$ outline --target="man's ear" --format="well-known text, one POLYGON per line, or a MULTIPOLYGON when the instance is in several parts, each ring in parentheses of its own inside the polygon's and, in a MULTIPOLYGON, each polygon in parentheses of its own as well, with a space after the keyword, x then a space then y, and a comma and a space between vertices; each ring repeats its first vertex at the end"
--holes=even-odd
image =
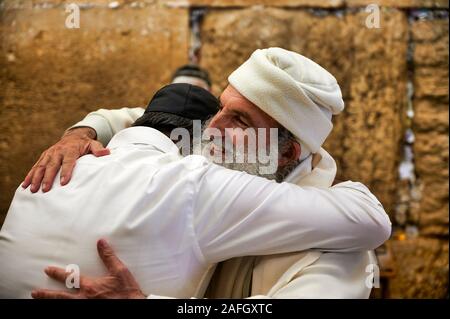
POLYGON ((301 153, 301 148, 300 144, 296 141, 295 140, 291 140, 291 142, 290 147, 285 150, 283 151, 285 152, 280 153, 278 165, 280 166, 284 166, 293 161, 295 161, 299 160, 301 153))

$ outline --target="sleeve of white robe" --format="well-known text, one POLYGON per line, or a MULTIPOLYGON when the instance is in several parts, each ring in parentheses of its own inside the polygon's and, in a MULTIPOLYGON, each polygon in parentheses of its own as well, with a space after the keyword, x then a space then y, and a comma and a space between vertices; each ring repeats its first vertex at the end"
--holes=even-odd
POLYGON ((125 108, 127 107, 119 109, 100 109, 90 113, 82 120, 74 125, 70 129, 78 127, 89 127, 95 129, 97 136, 97 140, 101 142, 105 147, 114 135, 121 130, 128 127, 137 119, 143 115, 145 109, 140 107, 132 108, 125 108))
POLYGON ((289 183, 279 183, 241 172, 229 170, 212 163, 203 176, 194 186, 196 193, 193 209, 194 217, 194 227, 201 251, 208 262, 215 263, 234 257, 253 255, 264 255, 312 249, 337 252, 364 251, 376 248, 389 238, 391 230, 391 223, 381 204, 363 184, 351 182, 342 183, 330 188, 300 187, 289 183))

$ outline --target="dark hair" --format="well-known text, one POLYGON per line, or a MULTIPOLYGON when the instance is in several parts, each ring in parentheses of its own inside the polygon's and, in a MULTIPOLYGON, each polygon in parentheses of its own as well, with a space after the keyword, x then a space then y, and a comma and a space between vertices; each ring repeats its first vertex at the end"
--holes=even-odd
MULTIPOLYGON (((278 144, 279 152, 283 153, 288 150, 292 147, 292 141, 295 141, 295 137, 290 131, 283 127, 278 129, 278 144)), ((300 160, 298 159, 292 161, 286 165, 278 169, 275 176, 275 180, 280 183, 300 164, 300 160)))
POLYGON ((135 121, 131 126, 141 126, 150 127, 158 130, 169 137, 173 129, 178 128, 186 128, 192 136, 192 132, 193 120, 173 114, 164 112, 146 112, 144 116, 135 121))
POLYGON ((209 75, 209 73, 204 69, 195 64, 187 64, 178 68, 174 73, 172 77, 172 82, 176 77, 181 76, 188 76, 195 77, 201 79, 206 82, 210 87, 211 85, 211 81, 209 75))

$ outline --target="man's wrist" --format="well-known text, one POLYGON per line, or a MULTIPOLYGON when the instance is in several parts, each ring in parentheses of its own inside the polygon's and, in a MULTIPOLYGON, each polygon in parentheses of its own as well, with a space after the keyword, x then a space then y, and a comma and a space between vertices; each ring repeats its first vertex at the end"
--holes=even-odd
POLYGON ((78 136, 96 140, 97 136, 96 130, 90 127, 84 126, 86 127, 76 127, 68 129, 64 134, 63 137, 65 136, 72 135, 78 135, 78 136))

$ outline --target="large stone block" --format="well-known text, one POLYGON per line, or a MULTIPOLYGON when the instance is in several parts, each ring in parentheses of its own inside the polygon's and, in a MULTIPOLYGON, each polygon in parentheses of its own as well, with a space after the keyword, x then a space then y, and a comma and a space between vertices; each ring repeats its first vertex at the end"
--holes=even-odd
MULTIPOLYGON (((448 21, 445 19, 434 19, 432 20, 424 20, 414 21, 411 28, 412 38, 415 44, 422 42, 433 42, 441 40, 445 41, 446 37, 448 43, 448 21)), ((415 61, 420 64, 420 61, 415 61)))
POLYGON ((307 7, 330 8, 342 6, 344 4, 344 0, 324 0, 320 1, 314 0, 162 0, 170 5, 179 6, 196 6, 219 7, 243 7, 263 5, 265 6, 284 7, 307 7))
POLYGON ((0 5, 6 8, 33 8, 31 7, 51 8, 59 6, 63 6, 74 3, 80 6, 80 8, 99 7, 107 7, 112 9, 116 9, 122 6, 126 5, 130 5, 136 7, 140 7, 159 2, 162 3, 166 3, 168 0, 103 0, 38 0, 4 0, 0 5))
POLYGON ((403 8, 448 8, 449 6, 448 0, 345 0, 347 6, 353 7, 356 6, 365 6, 373 4, 377 4, 377 5, 386 7, 403 8))
POLYGON ((380 199, 389 213, 393 213, 393 207, 396 201, 395 192, 398 186, 398 176, 397 172, 403 137, 406 100, 407 67, 405 59, 407 48, 408 22, 406 17, 402 12, 395 10, 388 10, 381 17, 381 29, 369 29, 362 26, 366 18, 366 13, 362 12, 352 17, 354 26, 352 66, 349 74, 351 81, 348 103, 344 117, 340 119, 344 122, 343 132, 340 139, 342 147, 342 153, 339 157, 342 169, 342 173, 345 178, 361 181, 367 185, 380 199))
POLYGON ((418 208, 420 219, 420 230, 422 235, 443 236, 448 236, 448 225, 449 221, 448 200, 449 183, 448 182, 449 170, 448 166, 449 154, 448 92, 448 70, 449 62, 448 51, 449 47, 448 28, 448 19, 435 19, 431 20, 417 21, 412 23, 412 38, 414 46, 414 98, 413 103, 415 115, 413 122, 413 127, 416 136, 414 147, 416 171, 419 181, 422 186, 422 196, 418 208))
POLYGON ((432 67, 425 66, 421 67, 418 64, 414 72, 415 99, 424 98, 431 99, 438 102, 448 103, 448 87, 449 83, 448 78, 448 69, 445 69, 446 66, 432 67))
POLYGON ((320 0, 322 1, 314 0, 160 0, 172 5, 183 6, 197 6, 220 7, 245 7, 257 5, 261 5, 277 7, 302 7, 325 8, 333 8, 346 6, 351 7, 364 7, 371 4, 376 4, 380 6, 398 8, 448 8, 448 0, 320 0))
POLYGON ((429 132, 425 133, 416 133, 416 140, 414 150, 416 154, 416 169, 419 173, 419 177, 426 178, 430 177, 446 179, 448 178, 448 160, 449 140, 448 135, 437 132, 429 132))
POLYGON ((418 132, 418 133, 432 131, 444 133, 448 133, 448 127, 449 109, 448 104, 442 103, 437 102, 432 99, 421 99, 417 98, 414 102, 414 112, 415 116, 414 121, 414 130, 418 132))
POLYGON ((434 20, 417 21, 412 24, 412 39, 414 46, 414 96, 415 100, 423 99, 427 99, 434 102, 439 101, 444 104, 448 104, 448 71, 449 59, 448 52, 449 46, 448 23, 448 19, 436 19, 434 20))
POLYGON ((397 274, 394 278, 390 280, 390 294, 391 298, 448 298, 448 274, 449 266, 448 251, 449 247, 448 241, 435 239, 416 238, 402 241, 392 241, 391 245, 396 264, 397 274))
POLYGON ((202 65, 210 70, 214 85, 214 92, 219 93, 227 84, 227 76, 237 67, 248 58, 255 49, 273 46, 278 46, 293 50, 313 59, 331 72, 340 83, 347 109, 334 120, 335 128, 325 146, 338 162, 339 172, 339 179, 349 179, 361 181, 369 186, 389 210, 395 202, 395 195, 399 150, 403 133, 402 119, 404 113, 406 93, 406 59, 408 23, 404 13, 396 10, 389 10, 382 15, 382 29, 369 29, 365 27, 366 13, 347 13, 343 15, 333 15, 319 16, 300 10, 286 10, 271 8, 248 8, 241 10, 212 10, 206 15, 202 30, 202 65), (385 67, 388 60, 390 67, 385 67))
POLYGON ((252 6, 284 7, 305 8, 326 8, 361 7, 365 7, 369 5, 376 4, 381 7, 404 8, 449 8, 448 0, 319 0, 225 0, 79 0, 75 1, 71 0, 4 0, 4 5, 9 6, 19 7, 44 6, 51 6, 62 5, 72 3, 80 4, 82 6, 108 6, 115 8, 129 4, 136 6, 158 3, 173 7, 193 7, 195 6, 225 8, 240 8, 252 6))
POLYGON ((5 9, 1 11, 0 28, 2 43, 0 50, 0 80, 2 88, 0 92, 0 132, 0 217, 5 214, 15 189, 44 149, 56 142, 65 129, 79 120, 88 112, 102 107, 113 108, 125 106, 144 106, 157 88, 168 82, 175 68, 187 62, 189 34, 187 9, 177 9, 156 5, 142 8, 121 8, 114 10, 107 7, 81 10, 80 29, 65 29, 66 12, 63 8, 5 9))

